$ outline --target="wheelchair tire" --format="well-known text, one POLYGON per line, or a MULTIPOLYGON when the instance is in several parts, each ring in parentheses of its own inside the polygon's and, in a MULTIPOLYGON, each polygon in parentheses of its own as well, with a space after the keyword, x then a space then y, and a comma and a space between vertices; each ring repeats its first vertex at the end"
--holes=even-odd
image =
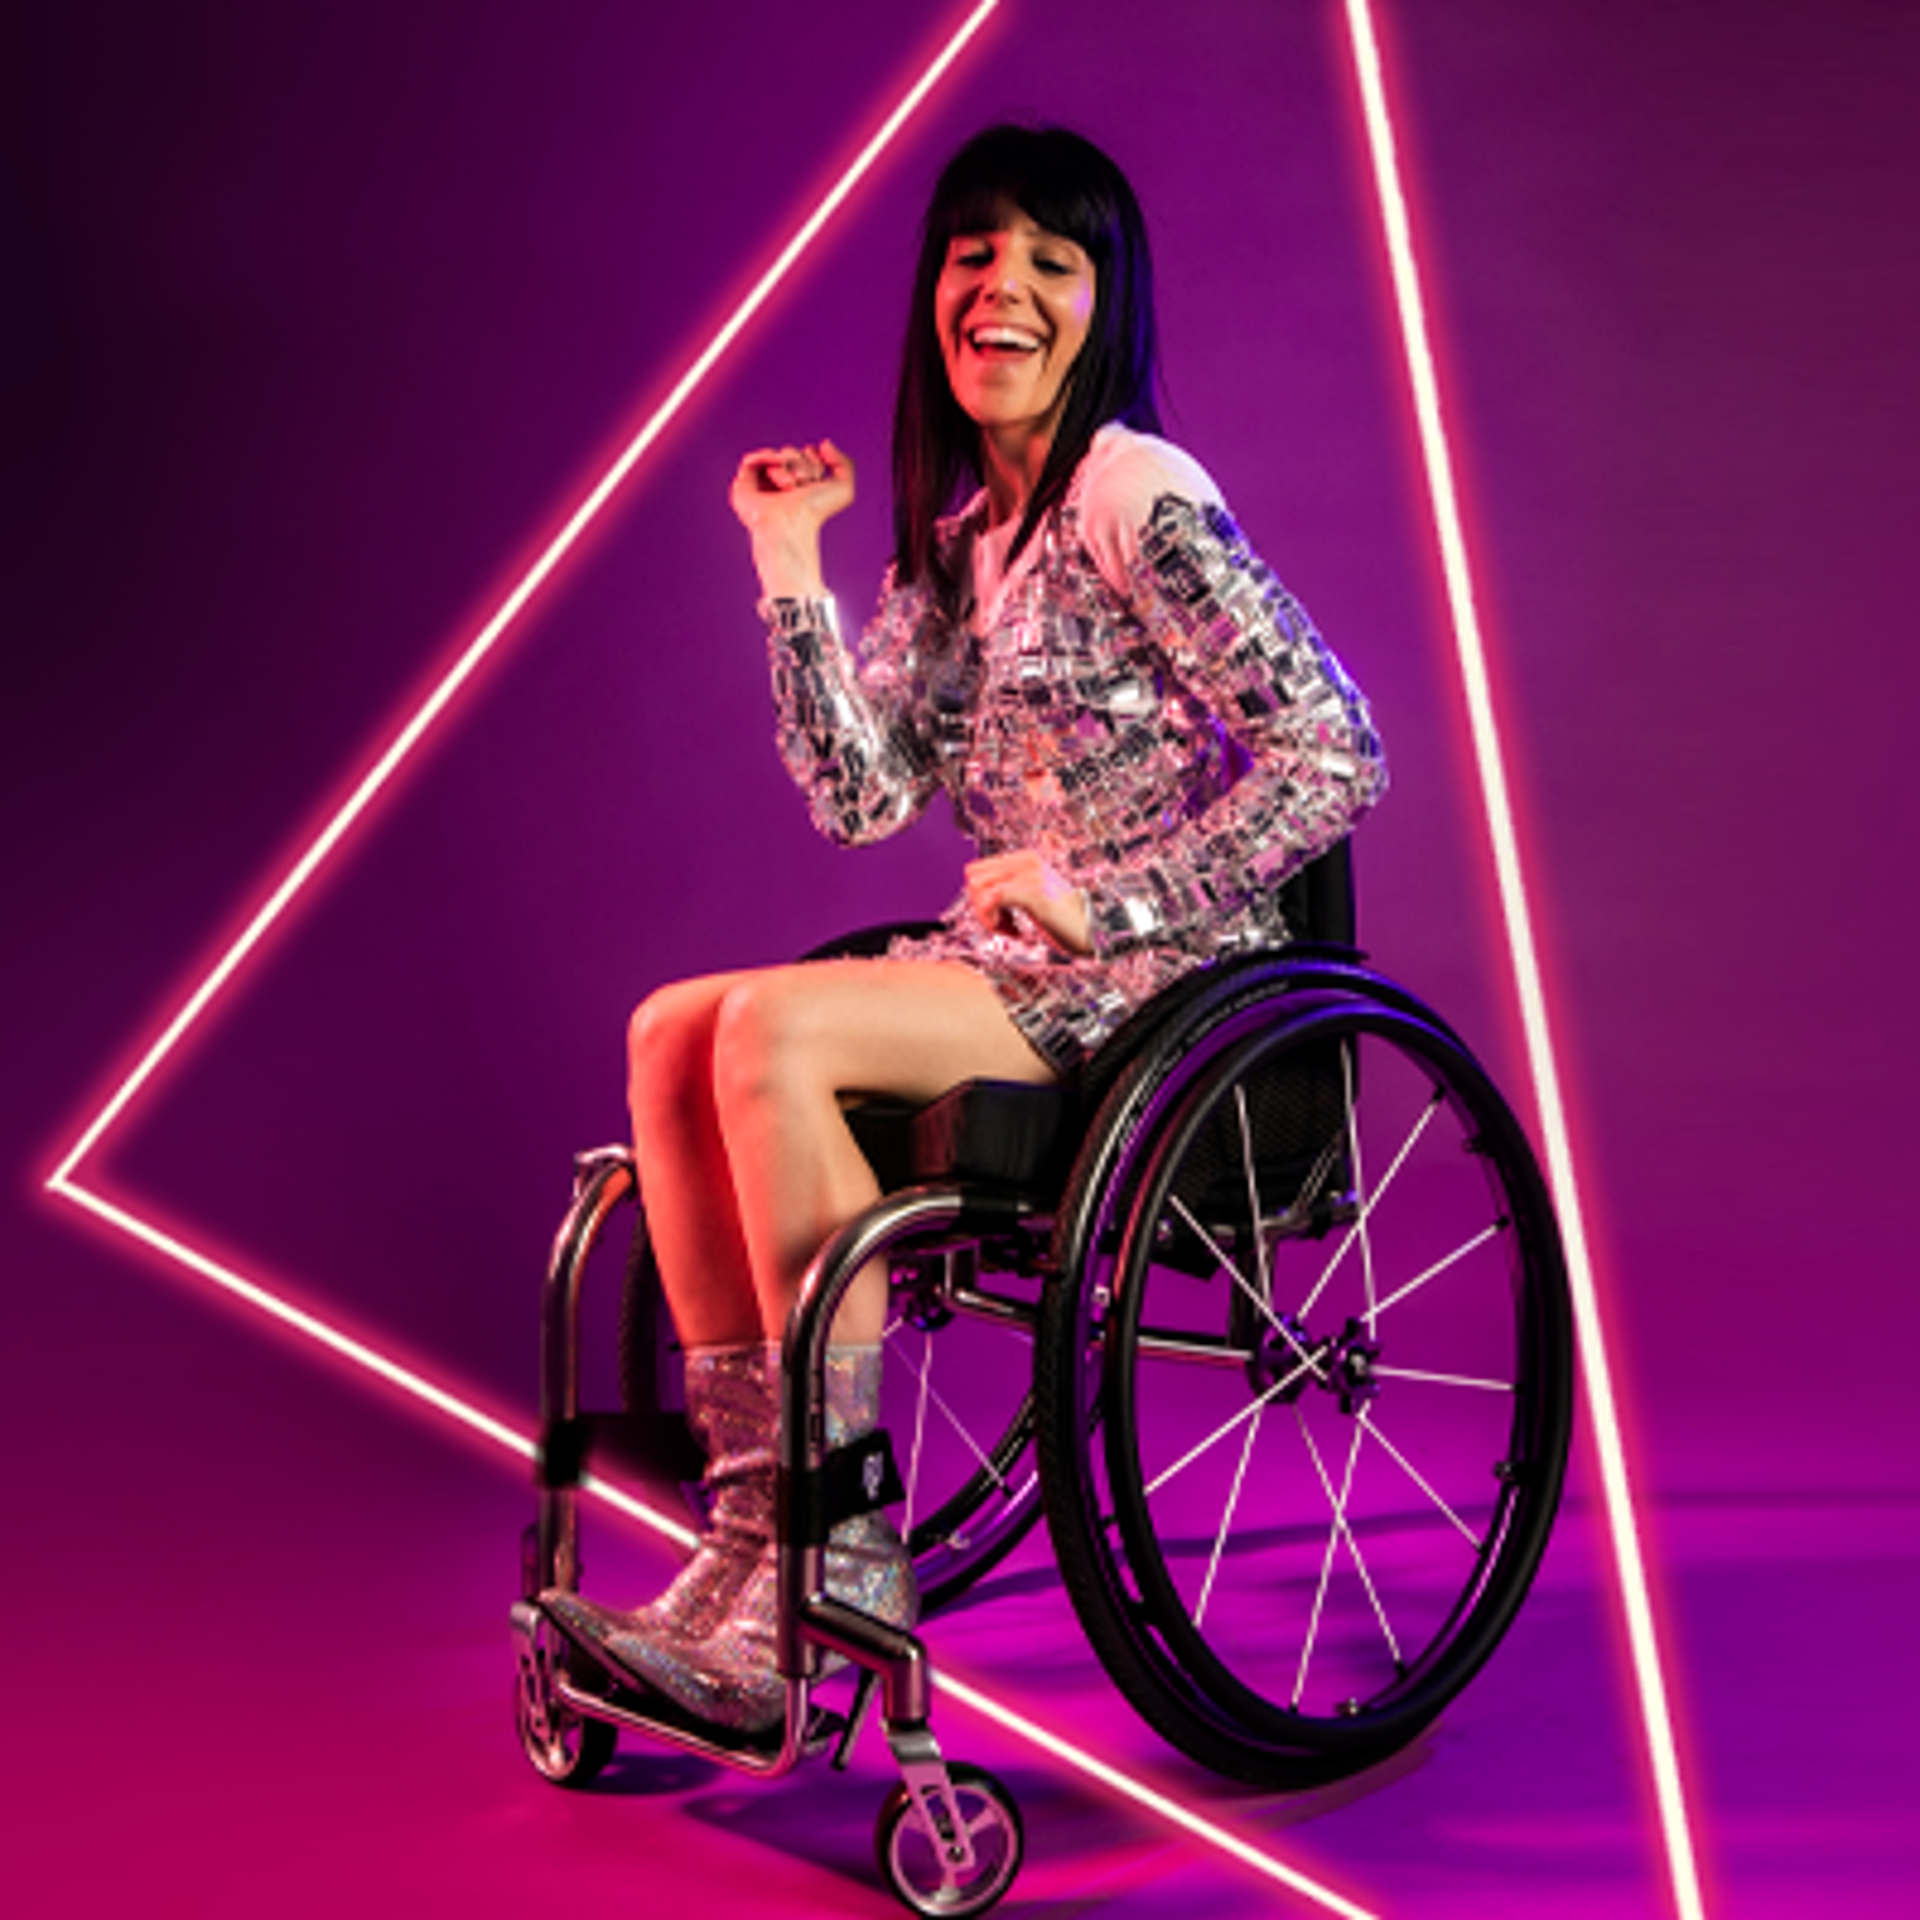
MULTIPOLYGON (((882 1404, 909 1499, 901 1519, 914 1565, 923 1616, 932 1616, 954 1602, 1014 1549, 1040 1518, 1030 1340, 994 1323, 976 1323, 916 1299, 909 1283, 897 1283, 888 1318, 882 1404)), ((677 1344, 643 1214, 638 1215, 629 1249, 620 1309, 618 1344, 620 1385, 626 1410, 647 1414, 684 1408, 677 1344)), ((689 1488, 696 1521, 705 1521, 689 1488)))
POLYGON ((1571 1321, 1561 1249, 1544 1182, 1520 1125, 1462 1043, 1400 990, 1357 973, 1334 985, 1276 961, 1227 975, 1130 1061, 1107 1094, 1063 1203, 1037 1362, 1040 1443, 1050 1527, 1069 1593, 1098 1656, 1137 1711, 1178 1749, 1223 1775, 1263 1787, 1302 1789, 1372 1766, 1413 1739, 1469 1681, 1505 1633, 1537 1569, 1560 1493, 1571 1423, 1571 1321))

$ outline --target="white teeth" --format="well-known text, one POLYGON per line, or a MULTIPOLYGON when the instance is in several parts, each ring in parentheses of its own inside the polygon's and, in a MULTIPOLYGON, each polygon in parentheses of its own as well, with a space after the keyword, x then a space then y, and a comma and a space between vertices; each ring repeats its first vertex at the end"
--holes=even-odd
POLYGON ((1037 336, 1023 329, 1007 326, 985 326, 971 330, 968 337, 975 347, 999 347, 1028 350, 1037 348, 1040 344, 1037 336))

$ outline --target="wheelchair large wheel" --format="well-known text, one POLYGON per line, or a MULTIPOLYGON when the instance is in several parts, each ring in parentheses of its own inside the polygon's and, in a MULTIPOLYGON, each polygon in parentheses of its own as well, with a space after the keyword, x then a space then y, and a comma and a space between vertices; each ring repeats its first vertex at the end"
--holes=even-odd
MULTIPOLYGON (((907 1495, 898 1517, 912 1557, 924 1615, 947 1607, 1009 1553, 1038 1520, 1041 1509, 1033 1434, 1033 1323, 1037 1315, 1038 1281, 996 1274, 959 1295, 942 1285, 944 1254, 896 1261, 885 1335, 882 1407, 907 1495), (984 1296, 1000 1311, 969 1311, 965 1300, 984 1296)), ((643 1215, 636 1222, 627 1262, 619 1335, 621 1387, 628 1411, 646 1413, 683 1408, 678 1351, 643 1215)))
POLYGON ((1524 1134, 1480 1067, 1443 1025, 1383 982, 1317 983, 1270 964, 1204 994, 1121 1073, 1101 1109, 1061 1213, 1061 1280, 1048 1296, 1039 1348, 1040 1436, 1050 1524, 1071 1597, 1100 1659, 1139 1713, 1181 1750, 1224 1775, 1269 1787, 1302 1788, 1370 1766, 1416 1736, 1480 1668, 1509 1624, 1537 1568, 1560 1492, 1571 1419, 1571 1332, 1563 1260, 1546 1191, 1524 1134))

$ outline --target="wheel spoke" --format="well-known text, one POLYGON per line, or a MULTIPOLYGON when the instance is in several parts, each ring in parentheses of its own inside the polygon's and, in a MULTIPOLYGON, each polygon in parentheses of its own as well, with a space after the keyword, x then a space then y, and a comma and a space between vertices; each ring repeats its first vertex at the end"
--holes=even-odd
POLYGON ((1000 1825, 999 1811, 992 1802, 982 1797, 980 1812, 971 1820, 963 1823, 969 1836, 975 1836, 996 1831, 1000 1825))
MULTIPOLYGON (((1293 1350, 1301 1363, 1288 1378, 1289 1383, 1303 1371, 1311 1372, 1316 1379, 1324 1379, 1324 1371, 1291 1329, 1277 1314, 1269 1298, 1263 1298, 1258 1290, 1248 1282, 1233 1259, 1219 1245, 1215 1238, 1177 1195, 1171 1195, 1171 1204, 1199 1237, 1236 1286, 1255 1307, 1273 1331, 1279 1334, 1293 1350)), ((1260 1236, 1256 1226, 1255 1239, 1259 1242, 1260 1236)))
POLYGON ((1249 1423, 1232 1483, 1213 1546, 1202 1588, 1192 1617, 1196 1629, 1203 1625, 1209 1599, 1239 1500, 1247 1468, 1261 1423, 1257 1406, 1255 1416, 1249 1423))
MULTIPOLYGON (((1319 1451, 1303 1418, 1301 1428, 1323 1490, 1334 1507, 1341 1531, 1356 1570, 1363 1584, 1396 1670, 1401 1670, 1404 1664, 1397 1640, 1347 1515, 1347 1500, 1336 1500, 1319 1451)), ((1356 1427, 1354 1457, 1357 1461, 1360 1430, 1356 1427)))
MULTIPOLYGON (((1312 1657, 1315 1649, 1334 1557, 1341 1533, 1345 1505, 1358 1455, 1361 1433, 1357 1422, 1350 1446, 1341 1489, 1337 1496, 1330 1495, 1333 1509, 1291 1703, 1296 1709, 1304 1693, 1312 1657)), ((1309 1452, 1319 1468, 1319 1456, 1306 1425, 1304 1413, 1296 1406, 1296 1420, 1309 1452)), ((1322 1482, 1326 1484, 1324 1472, 1321 1468, 1322 1482)))
POLYGON ((983 1448, 970 1430, 938 1391, 930 1389, 930 1396, 933 1406, 943 1417, 972 1455, 976 1463, 998 1486, 1005 1488, 1006 1476, 994 1463, 989 1453, 983 1448))
POLYGON ((1244 1082, 1237 1081, 1234 1088, 1242 1161, 1256 1262, 1257 1298, 1271 1318, 1272 1287, 1264 1233, 1261 1228, 1264 1217, 1254 1160, 1251 1130, 1244 1082))
POLYGON ((1370 1336, 1374 1333, 1377 1310, 1375 1277, 1370 1230, 1371 1206, 1365 1203, 1366 1179, 1357 1121, 1357 1102, 1353 1079, 1354 1046, 1349 1042, 1341 1045, 1340 1053, 1347 1138, 1354 1192, 1363 1197, 1362 1211, 1355 1223, 1360 1245, 1367 1330, 1370 1336))
POLYGON ((925 1434, 925 1421, 928 1399, 931 1389, 932 1335, 923 1331, 921 1352, 917 1368, 917 1386, 914 1422, 903 1514, 904 1531, 910 1536, 914 1515, 925 1434))
POLYGON ((1296 1213, 1310 1208, 1321 1196, 1331 1175, 1339 1164, 1341 1143, 1337 1137, 1328 1142, 1315 1161, 1311 1171, 1302 1182, 1289 1211, 1296 1213))
MULTIPOLYGON (((1000 1487, 1006 1486, 1006 1475, 995 1466, 989 1452, 983 1448, 966 1423, 931 1382, 931 1355, 933 1342, 931 1334, 924 1336, 925 1348, 921 1360, 915 1364, 922 1407, 929 1405, 942 1417, 982 1470, 1000 1487)), ((916 1452, 919 1444, 921 1412, 916 1413, 916 1452)))
POLYGON ((1371 1418, 1368 1410, 1363 1407, 1356 1417, 1358 1424, 1373 1436, 1434 1506, 1468 1541, 1478 1553, 1483 1543, 1481 1539, 1388 1438, 1371 1418))
POLYGON ((1376 1376, 1506 1393, 1516 1392, 1515 1383, 1508 1381, 1398 1367, 1375 1363, 1371 1370, 1376 1376))
POLYGON ((1376 1311, 1376 1318, 1502 1233, 1509 1223, 1504 1217, 1496 1220, 1399 1288, 1380 1303, 1376 1311))
POLYGON ((1311 1312, 1339 1268, 1355 1239, 1369 1223, 1373 1212, 1382 1202, 1437 1111, 1443 1097, 1442 1090, 1436 1088, 1371 1195, 1362 1195, 1360 1212, 1326 1263, 1309 1294, 1298 1309, 1298 1316, 1303 1319, 1311 1312))
POLYGON ((1195 1461, 1248 1421, 1257 1417, 1264 1408, 1310 1369, 1303 1365, 1296 1368, 1200 1441, 1143 1488, 1145 1496, 1152 1496, 1195 1461))

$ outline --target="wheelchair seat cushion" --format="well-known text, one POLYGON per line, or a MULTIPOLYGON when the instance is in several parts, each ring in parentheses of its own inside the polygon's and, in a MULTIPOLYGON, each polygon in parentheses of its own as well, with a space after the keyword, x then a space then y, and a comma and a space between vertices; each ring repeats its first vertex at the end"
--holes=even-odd
POLYGON ((1076 1122, 1080 1103, 1074 1088, 977 1079, 957 1086, 927 1105, 917 1107, 901 1101, 873 1100, 849 1109, 849 1125, 886 1191, 922 1182, 980 1181, 1032 1191, 1054 1192, 1063 1184, 1078 1142, 1076 1122))

